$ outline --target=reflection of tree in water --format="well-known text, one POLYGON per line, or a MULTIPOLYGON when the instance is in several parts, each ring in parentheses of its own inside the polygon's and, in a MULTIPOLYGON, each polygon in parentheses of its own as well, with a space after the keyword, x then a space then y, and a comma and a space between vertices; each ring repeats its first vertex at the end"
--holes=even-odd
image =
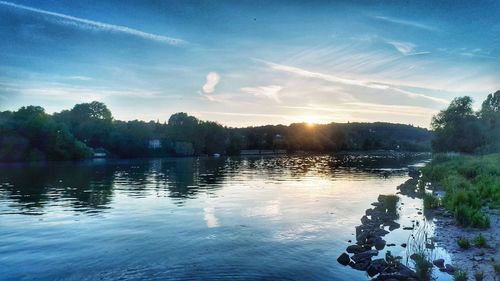
POLYGON ((169 191, 169 197, 177 199, 179 204, 183 204, 186 199, 195 197, 201 192, 211 192, 222 187, 221 183, 224 181, 231 161, 227 158, 184 158, 180 159, 168 159, 161 162, 161 170, 166 176, 167 187, 169 191))
POLYGON ((108 207, 114 193, 118 192, 133 197, 166 196, 175 199, 176 203, 181 205, 190 198, 195 198, 202 193, 211 194, 222 187, 224 181, 231 180, 245 181, 250 174, 277 181, 293 178, 302 178, 308 175, 319 176, 330 178, 347 174, 357 177, 376 172, 380 174, 380 167, 402 167, 402 161, 414 161, 416 158, 388 159, 377 156, 375 161, 368 160, 368 165, 359 165, 365 159, 371 159, 360 154, 356 156, 349 155, 317 156, 306 155, 300 156, 289 156, 213 158, 175 158, 79 164, 71 163, 63 163, 40 165, 25 165, 21 166, 7 165, 0 168, 0 200, 12 202, 10 207, 17 209, 22 213, 33 214, 40 213, 48 204, 88 212, 99 212, 108 207))
POLYGON ((0 168, 0 182, 3 183, 0 189, 4 192, 2 196, 7 198, 14 203, 12 207, 18 208, 21 213, 32 214, 40 213, 46 205, 51 205, 70 206, 76 210, 87 211, 95 211, 105 208, 110 201, 112 195, 113 171, 104 165, 77 165, 69 163, 23 166, 8 166, 0 168))

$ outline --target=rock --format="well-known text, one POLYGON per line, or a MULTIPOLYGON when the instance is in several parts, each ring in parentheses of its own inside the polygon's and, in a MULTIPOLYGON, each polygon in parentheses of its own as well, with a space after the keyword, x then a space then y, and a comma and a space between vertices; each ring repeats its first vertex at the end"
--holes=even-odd
POLYGON ((396 246, 396 244, 392 243, 390 243, 385 246, 390 247, 396 246))
POLYGON ((415 261, 419 256, 420 255, 413 253, 415 254, 410 255, 410 259, 414 260, 415 261))
POLYGON ((389 231, 392 231, 396 229, 400 228, 400 224, 395 222, 391 222, 389 225, 389 231))
POLYGON ((367 272, 370 277, 372 277, 384 271, 388 264, 387 263, 384 259, 377 259, 373 260, 367 269, 367 272))
POLYGON ((416 276, 415 272, 408 267, 401 263, 398 263, 398 266, 397 273, 406 278, 403 280, 408 280, 408 279, 416 277, 416 276))
POLYGON ((403 227, 403 230, 414 230, 414 229, 413 225, 412 227, 403 227))
POLYGON ((361 222, 362 224, 366 224, 371 221, 370 220, 366 215, 361 218, 361 222))
POLYGON ((407 244, 406 243, 402 243, 401 246, 401 247, 406 248, 407 246, 407 244))
POLYGON ((358 263, 362 261, 370 260, 371 258, 372 257, 378 255, 378 251, 376 250, 369 250, 367 251, 353 255, 351 258, 354 262, 358 263))
POLYGON ((345 266, 349 264, 350 263, 350 259, 348 254, 344 253, 343 253, 338 257, 337 261, 341 264, 345 266))
POLYGON ((356 254, 366 251, 365 250, 362 246, 356 245, 351 245, 346 248, 347 253, 351 253, 356 254))
POLYGON ((386 243, 386 241, 380 238, 375 241, 375 246, 376 250, 381 250, 385 247, 386 243))
POLYGON ((366 271, 369 266, 370 266, 371 260, 369 259, 365 260, 364 260, 354 263, 353 262, 349 263, 349 267, 350 266, 354 269, 362 271, 366 271))
POLYGON ((420 211, 417 212, 418 215, 422 215, 422 212, 420 211))
POLYGON ((440 268, 440 269, 445 267, 444 264, 444 259, 437 259, 433 261, 433 263, 436 267, 440 268))
POLYGON ((386 230, 381 228, 376 228, 378 229, 374 230, 374 234, 377 236, 383 236, 389 233, 390 232, 386 230))

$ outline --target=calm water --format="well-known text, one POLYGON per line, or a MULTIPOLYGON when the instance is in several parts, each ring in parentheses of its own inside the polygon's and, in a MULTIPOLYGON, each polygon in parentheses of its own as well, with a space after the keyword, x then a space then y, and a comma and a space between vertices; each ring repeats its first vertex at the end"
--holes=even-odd
MULTIPOLYGON (((407 179, 405 167, 420 160, 413 159, 400 160, 368 157, 324 156, 280 157, 259 158, 203 158, 163 159, 115 162, 72 163, 20 166, 5 165, 0 167, 0 279, 5 280, 110 280, 160 279, 186 280, 368 280, 366 274, 338 264, 336 259, 354 237, 354 227, 360 223, 360 218, 379 194, 394 194, 396 187, 407 179)), ((422 206, 419 200, 405 197, 399 220, 403 227, 416 217, 415 208, 422 206)), ((407 240, 409 233, 399 229, 386 236, 387 241, 399 244, 407 240)), ((404 254, 405 250, 397 245, 390 250, 397 254, 404 254)))

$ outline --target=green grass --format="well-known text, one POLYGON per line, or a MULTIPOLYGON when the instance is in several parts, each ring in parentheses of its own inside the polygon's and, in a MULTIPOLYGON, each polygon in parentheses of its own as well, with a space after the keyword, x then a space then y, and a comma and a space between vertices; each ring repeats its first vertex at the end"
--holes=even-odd
MULTIPOLYGON (((462 226, 468 226, 480 228, 487 228, 490 224, 489 218, 480 210, 484 206, 489 206, 489 208, 496 208, 500 207, 500 153, 481 156, 466 156, 448 157, 444 155, 436 155, 431 163, 422 169, 423 181, 430 181, 438 184, 447 192, 442 201, 443 206, 449 211, 453 213, 458 224, 462 226)), ((427 204, 431 205, 433 199, 427 198, 427 204)))
POLYGON ((458 244, 460 248, 465 249, 466 249, 470 248, 470 243, 468 239, 466 238, 461 237, 457 239, 457 244, 458 244))
POLYGON ((440 199, 436 196, 431 193, 425 193, 424 196, 423 201, 425 210, 426 209, 435 209, 439 207, 440 205, 440 199))
POLYGON ((454 281, 467 281, 468 279, 467 273, 464 271, 460 269, 459 269, 455 271, 453 278, 454 281))
POLYGON ((487 242, 485 237, 481 234, 480 234, 474 238, 473 242, 475 246, 479 248, 483 248, 487 246, 487 242))

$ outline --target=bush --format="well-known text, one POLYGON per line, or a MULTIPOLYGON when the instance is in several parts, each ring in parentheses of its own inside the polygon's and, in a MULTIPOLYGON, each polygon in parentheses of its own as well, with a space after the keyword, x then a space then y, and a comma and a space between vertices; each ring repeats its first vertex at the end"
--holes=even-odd
POLYGON ((481 248, 485 247, 487 246, 487 242, 485 237, 481 234, 479 234, 479 235, 475 237, 473 241, 475 246, 481 248))
POLYGON ((424 208, 427 209, 435 209, 439 207, 440 203, 440 199, 436 196, 430 193, 425 193, 424 196, 423 200, 424 208))
POLYGON ((470 247, 470 243, 468 239, 463 237, 461 237, 457 240, 457 244, 458 244, 460 248, 465 249, 471 248, 470 247))

